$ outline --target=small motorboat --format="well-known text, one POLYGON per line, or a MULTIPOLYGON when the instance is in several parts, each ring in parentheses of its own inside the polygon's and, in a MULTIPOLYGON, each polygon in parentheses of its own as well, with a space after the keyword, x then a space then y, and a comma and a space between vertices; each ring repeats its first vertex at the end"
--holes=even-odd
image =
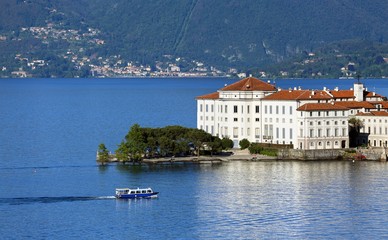
POLYGON ((139 188, 135 189, 125 188, 117 188, 116 190, 115 197, 121 199, 126 199, 145 198, 155 198, 159 192, 155 192, 150 188, 139 188))

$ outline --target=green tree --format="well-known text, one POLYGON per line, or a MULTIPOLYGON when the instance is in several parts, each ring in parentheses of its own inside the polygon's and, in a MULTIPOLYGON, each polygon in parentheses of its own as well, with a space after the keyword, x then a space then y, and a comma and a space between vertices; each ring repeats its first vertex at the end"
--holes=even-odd
POLYGON ((207 133, 203 130, 197 129, 190 129, 192 130, 188 132, 188 139, 194 144, 197 155, 198 156, 200 155, 200 151, 205 143, 206 143, 210 142, 212 137, 211 134, 207 133))
POLYGON ((357 145, 357 139, 359 136, 361 128, 365 127, 363 121, 355 117, 353 117, 348 120, 349 128, 349 143, 350 147, 356 147, 357 145))
POLYGON ((240 140, 239 144, 241 149, 242 149, 242 150, 247 148, 251 145, 250 144, 249 140, 248 140, 244 138, 245 139, 240 140))
POLYGON ((116 157, 118 161, 125 163, 130 160, 130 152, 128 147, 126 143, 127 142, 122 141, 118 146, 118 148, 115 152, 116 157))
POLYGON ((128 148, 132 161, 137 162, 141 161, 142 158, 144 154, 146 147, 145 139, 144 139, 142 130, 138 124, 134 124, 130 129, 128 133, 125 138, 127 143, 126 144, 128 148))
POLYGON ((231 149, 234 147, 234 144, 232 140, 228 138, 224 138, 220 141, 222 141, 222 149, 226 150, 231 149))
POLYGON ((222 150, 222 140, 218 137, 212 137, 212 141, 209 144, 210 149, 211 147, 211 153, 213 154, 219 152, 223 151, 222 150))
POLYGON ((97 161, 103 165, 107 162, 109 161, 109 152, 105 145, 106 144, 101 143, 98 148, 98 152, 97 157, 98 155, 97 161))

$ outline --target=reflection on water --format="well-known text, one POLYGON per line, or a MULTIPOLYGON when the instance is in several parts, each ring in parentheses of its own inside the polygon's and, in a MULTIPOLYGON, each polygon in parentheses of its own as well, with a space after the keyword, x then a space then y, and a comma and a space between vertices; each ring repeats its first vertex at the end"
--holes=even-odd
POLYGON ((381 168, 387 170, 387 163, 345 162, 261 162, 257 163, 237 162, 228 165, 221 171, 217 171, 213 174, 202 175, 199 179, 199 188, 196 193, 199 201, 196 211, 199 223, 207 223, 202 228, 203 237, 216 232, 239 238, 241 233, 245 232, 244 238, 279 237, 328 237, 338 235, 353 237, 362 228, 370 227, 375 228, 374 222, 381 222, 381 213, 387 214, 388 206, 385 200, 388 189, 387 185, 373 179, 380 179, 382 173, 381 168), (210 222, 213 228, 208 228, 210 222))

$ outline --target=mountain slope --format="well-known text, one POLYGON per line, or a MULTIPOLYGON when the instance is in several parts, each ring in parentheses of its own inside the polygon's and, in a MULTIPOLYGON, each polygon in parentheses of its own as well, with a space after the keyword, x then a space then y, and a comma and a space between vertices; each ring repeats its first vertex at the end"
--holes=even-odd
POLYGON ((251 66, 271 60, 279 61, 302 50, 307 50, 328 42, 357 38, 375 41, 386 41, 388 37, 388 29, 386 23, 388 8, 388 2, 384 1, 369 2, 358 0, 301 1, 303 0, 286 1, 276 0, 266 1, 248 0, 244 1, 234 0, 185 0, 145 1, 133 0, 101 1, 94 1, 93 8, 97 9, 103 5, 103 10, 96 11, 89 20, 111 34, 111 41, 118 43, 117 47, 131 54, 157 55, 166 54, 188 55, 201 59, 207 59, 213 63, 251 66))
MULTIPOLYGON (((340 0, 329 0, 325 1, 313 0, 308 1, 296 0, 289 1, 277 0, 166 0, 44 0, 0 0, 0 35, 8 36, 24 27, 45 26, 49 23, 54 23, 57 28, 81 30, 86 33, 88 28, 98 29, 100 33, 99 37, 105 41, 104 45, 89 51, 91 55, 105 56, 112 55, 119 55, 126 59, 135 60, 145 64, 152 64, 164 55, 194 59, 225 69, 231 67, 242 69, 268 65, 283 61, 304 51, 309 51, 335 41, 350 39, 360 39, 376 42, 386 43, 388 38, 388 30, 386 26, 388 14, 388 1, 340 0)), ((52 45, 43 47, 52 52, 52 45)))

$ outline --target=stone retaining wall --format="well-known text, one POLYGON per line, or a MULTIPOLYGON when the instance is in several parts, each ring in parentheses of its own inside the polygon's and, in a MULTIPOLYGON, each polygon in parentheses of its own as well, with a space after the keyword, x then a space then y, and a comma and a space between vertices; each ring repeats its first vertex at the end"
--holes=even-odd
POLYGON ((287 149, 279 149, 277 158, 280 160, 288 160, 292 159, 297 160, 329 160, 352 159, 356 159, 356 156, 361 155, 365 156, 364 160, 382 160, 387 161, 387 155, 384 149, 375 148, 371 149, 357 149, 355 154, 350 151, 346 151, 346 149, 333 149, 311 150, 287 149))

